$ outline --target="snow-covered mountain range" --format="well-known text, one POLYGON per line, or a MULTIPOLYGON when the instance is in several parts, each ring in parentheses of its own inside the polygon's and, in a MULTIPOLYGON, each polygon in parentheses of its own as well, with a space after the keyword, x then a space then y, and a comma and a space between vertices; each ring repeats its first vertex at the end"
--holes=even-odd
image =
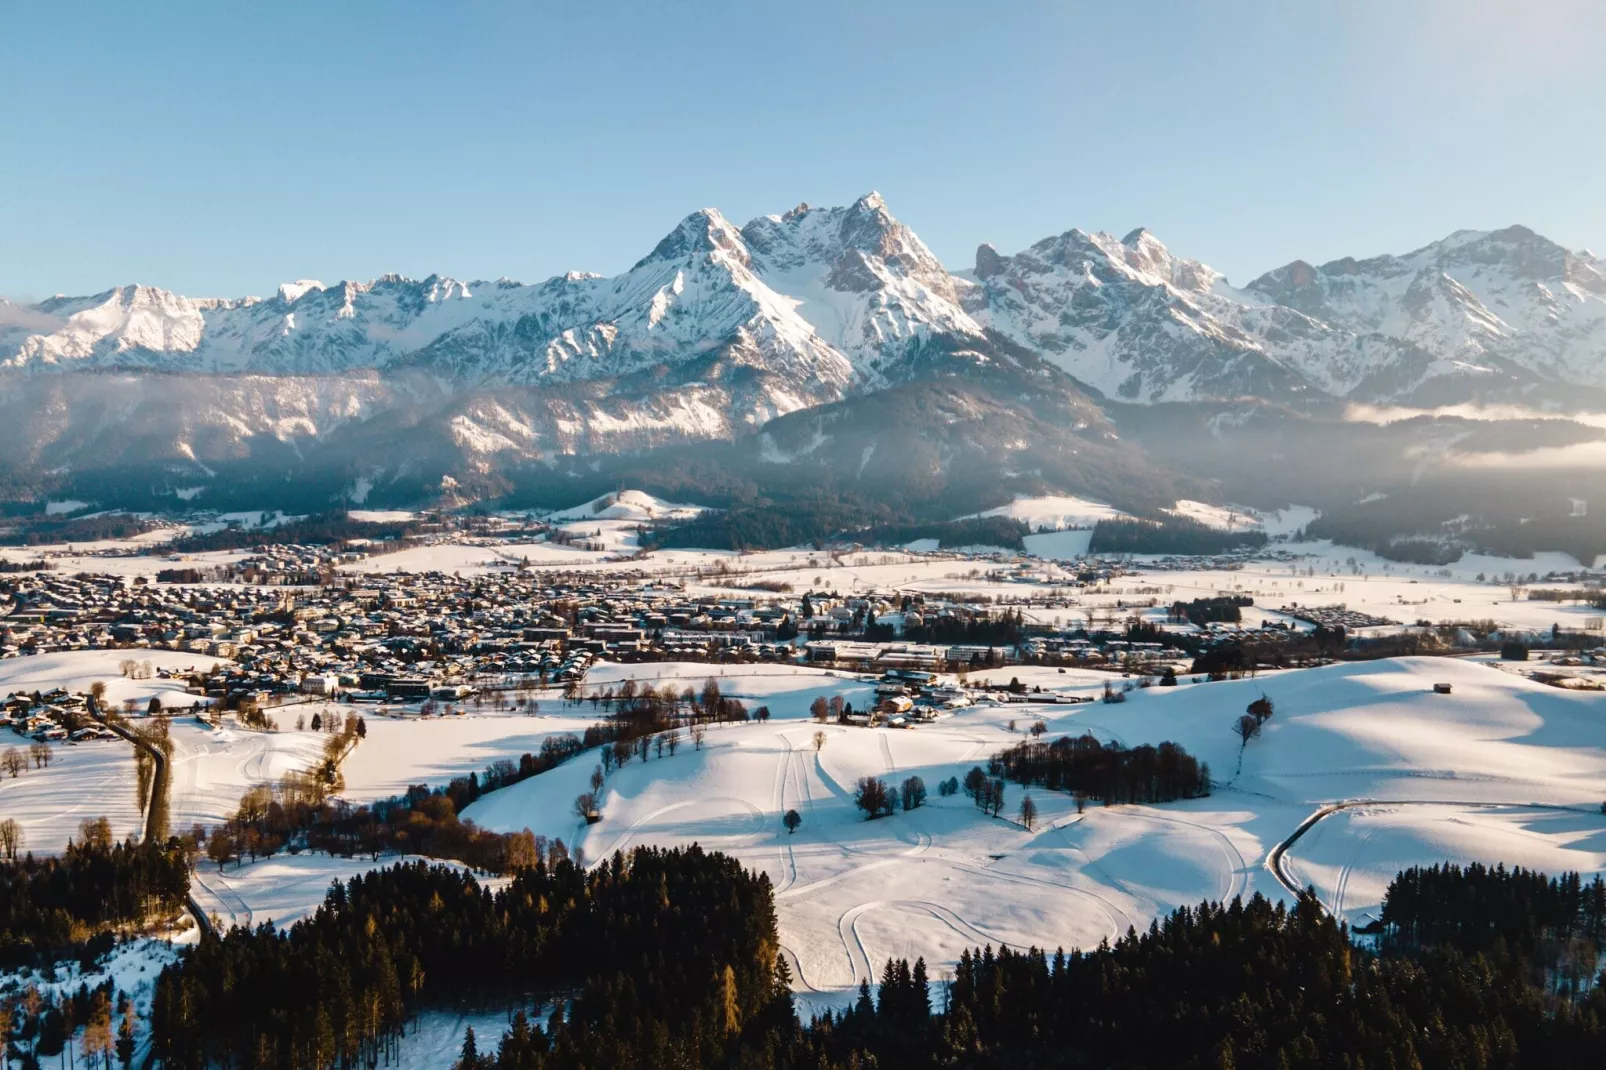
POLYGON ((872 193, 846 209, 798 209, 737 228, 713 208, 690 214, 632 269, 612 278, 574 272, 531 286, 508 281, 466 282, 435 276, 417 282, 397 276, 327 286, 307 280, 285 285, 272 298, 196 299, 145 286, 126 286, 89 297, 58 297, 0 315, 0 363, 13 368, 66 370, 149 369, 202 373, 329 375, 363 370, 424 370, 458 386, 497 382, 555 384, 625 377, 657 367, 681 368, 710 360, 768 375, 803 393, 774 399, 782 410, 841 394, 853 383, 877 384, 880 359, 930 330, 981 333, 957 304, 953 280, 930 252, 872 193))
POLYGON ((691 214, 630 270, 612 278, 574 272, 535 285, 384 276, 369 283, 287 283, 271 298, 197 299, 142 285, 0 309, 0 367, 34 370, 136 369, 291 376, 418 370, 455 389, 504 382, 531 386, 627 379, 637 374, 742 370, 763 380, 740 424, 898 381, 900 359, 934 335, 977 346, 990 336, 1037 353, 1110 399, 1143 402, 1253 396, 1282 400, 1313 393, 1376 402, 1519 396, 1554 388, 1606 389, 1606 263, 1517 227, 1491 232, 1460 232, 1409 254, 1311 265, 1299 260, 1237 288, 1201 261, 1178 257, 1142 228, 1122 238, 1072 229, 1007 257, 983 245, 971 270, 951 273, 875 193, 845 208, 797 208, 738 228, 712 208, 691 214))
MULTIPOLYGON (((875 448, 947 480, 956 458, 1028 453, 996 471, 1072 471, 1077 450, 1103 448, 1117 437, 1090 398, 1127 404, 1263 400, 1298 409, 1338 400, 1430 404, 1475 400, 1599 408, 1606 399, 1606 263, 1519 228, 1456 234, 1411 253, 1311 266, 1299 260, 1237 288, 1205 263, 1175 255, 1142 228, 1122 238, 1072 229, 1008 256, 984 244, 972 268, 951 271, 872 193, 843 208, 799 207, 737 227, 713 208, 688 215, 631 269, 612 277, 574 272, 536 284, 383 276, 370 282, 290 282, 267 298, 192 298, 143 285, 0 307, 0 475, 30 488, 91 472, 121 482, 134 467, 180 481, 229 469, 282 479, 315 466, 369 486, 387 479, 425 494, 446 476, 496 490, 508 469, 742 438, 784 415, 941 381, 943 405, 895 403, 936 419, 966 391, 990 394, 975 411, 1031 408, 1003 439, 968 431, 904 451, 890 440, 875 448), (1026 441, 1060 427, 1051 445, 1026 441)), ((850 422, 876 421, 876 406, 852 405, 850 422)))

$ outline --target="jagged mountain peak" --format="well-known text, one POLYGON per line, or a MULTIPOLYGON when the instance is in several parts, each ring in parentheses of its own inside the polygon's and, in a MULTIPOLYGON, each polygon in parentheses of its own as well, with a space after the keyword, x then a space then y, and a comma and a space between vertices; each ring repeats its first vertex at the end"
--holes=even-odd
POLYGON ((699 253, 724 254, 744 265, 748 264, 748 255, 739 230, 715 208, 704 208, 688 215, 645 257, 633 267, 640 268, 652 263, 674 261, 699 253))
POLYGON ((886 212, 886 205, 883 197, 878 191, 872 190, 856 200, 853 207, 858 212, 886 212))
POLYGON ((976 279, 984 280, 1003 271, 1003 264, 1002 257, 991 243, 982 243, 977 249, 973 274, 976 279))
POLYGON ((294 282, 281 284, 278 289, 278 299, 288 304, 293 303, 310 291, 321 291, 326 287, 318 280, 302 279, 294 282))

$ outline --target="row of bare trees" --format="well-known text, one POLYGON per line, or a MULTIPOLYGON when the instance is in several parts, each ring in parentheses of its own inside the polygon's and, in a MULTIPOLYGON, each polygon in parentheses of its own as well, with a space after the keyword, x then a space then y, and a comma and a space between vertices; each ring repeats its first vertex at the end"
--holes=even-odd
POLYGON ((14 779, 28 771, 31 762, 33 768, 38 769, 47 768, 52 760, 52 751, 49 745, 43 742, 33 742, 25 749, 16 746, 8 747, 0 756, 0 769, 14 779))

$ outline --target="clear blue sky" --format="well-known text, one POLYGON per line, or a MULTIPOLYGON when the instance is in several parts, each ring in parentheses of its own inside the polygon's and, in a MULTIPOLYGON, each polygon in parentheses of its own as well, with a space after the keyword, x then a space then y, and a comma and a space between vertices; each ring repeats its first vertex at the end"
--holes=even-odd
POLYGON ((280 280, 366 278, 388 271, 534 281, 571 268, 611 273, 627 268, 690 210, 715 205, 738 222, 807 202, 840 204, 875 188, 951 267, 968 266, 982 240, 1008 252, 1072 226, 1121 232, 1145 224, 1178 252, 1208 261, 1239 282, 1287 261, 1406 250, 1455 230, 1523 222, 1565 244, 1606 252, 1606 5, 1594 0, 1119 3, 895 2, 379 3, 11 3, 0 18, 0 294, 33 298, 139 281, 198 295, 269 294, 280 280))

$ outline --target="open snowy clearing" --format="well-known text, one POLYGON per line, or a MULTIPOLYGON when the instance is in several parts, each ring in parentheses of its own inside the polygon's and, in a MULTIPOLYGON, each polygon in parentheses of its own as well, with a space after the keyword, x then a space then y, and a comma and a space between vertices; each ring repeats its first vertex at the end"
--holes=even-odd
MULTIPOLYGON (((424 860, 461 869, 457 863, 384 853, 377 861, 366 855, 347 858, 312 852, 296 854, 281 853, 270 858, 228 864, 220 871, 216 864, 205 860, 199 862, 192 880, 192 896, 204 912, 225 928, 236 925, 252 927, 270 923, 284 929, 316 912, 332 883, 401 863, 424 860)), ((481 883, 494 888, 502 884, 499 878, 481 878, 481 883)))
MULTIPOLYGON (((64 850, 69 839, 78 840, 81 822, 105 816, 110 822, 113 834, 119 838, 141 834, 144 826, 137 805, 133 747, 120 739, 51 744, 52 760, 48 768, 40 769, 30 765, 27 772, 14 779, 0 772, 0 818, 16 819, 23 828, 22 850, 39 855, 56 854, 64 850)), ((25 750, 28 740, 0 729, 0 751, 15 745, 25 750)))
POLYGON ((1025 523, 1034 531, 1045 528, 1051 531, 1076 528, 1090 528, 1100 520, 1120 518, 1127 515, 1112 506, 1073 496, 1045 496, 1032 498, 1018 498, 1009 504, 959 518, 966 519, 993 517, 1004 517, 1025 523))
POLYGON ((0 660, 0 695, 16 692, 48 691, 58 687, 74 692, 87 693, 95 682, 106 683, 106 701, 114 707, 132 699, 143 713, 151 697, 159 697, 165 707, 186 709, 196 702, 206 700, 186 693, 180 681, 157 677, 159 671, 205 671, 220 663, 222 659, 188 652, 153 649, 107 649, 48 653, 0 660), (150 664, 152 671, 148 679, 132 679, 121 675, 120 663, 129 660, 150 664))
MULTIPOLYGON (((305 770, 321 758, 325 734, 291 731, 267 732, 243 728, 228 717, 216 727, 208 727, 190 716, 173 717, 168 734, 174 748, 171 761, 170 822, 174 830, 187 830, 194 822, 212 826, 236 812, 242 795, 253 786, 275 783, 289 773, 305 770)), ((288 710, 268 713, 283 725, 294 720, 288 710)))
POLYGON ((522 754, 539 752, 543 740, 561 733, 580 734, 600 717, 588 706, 568 708, 555 695, 540 700, 540 714, 498 714, 474 713, 448 717, 382 716, 370 707, 343 707, 347 713, 363 716, 368 732, 342 765, 344 797, 357 803, 404 794, 411 785, 440 786, 455 777, 481 772, 499 758, 517 761, 522 754))
POLYGON ((377 555, 341 567, 342 571, 353 573, 412 573, 435 572, 473 576, 514 570, 522 564, 568 568, 599 561, 604 557, 603 553, 547 542, 454 542, 435 543, 377 555))
POLYGON ((1470 807, 1462 805, 1416 804, 1370 804, 1338 811, 1314 824, 1285 855, 1285 869, 1298 884, 1313 886, 1326 908, 1355 924, 1364 924, 1377 916, 1388 885, 1398 872, 1411 866, 1447 860, 1518 866, 1552 874, 1576 870, 1586 877, 1606 871, 1606 823, 1599 815, 1568 809, 1509 806, 1470 807))
MULTIPOLYGON (((1424 833, 1348 866, 1364 871, 1339 907, 1374 910, 1383 885, 1402 864, 1498 857, 1514 841, 1526 844, 1520 859, 1599 870, 1606 822, 1596 811, 1606 792, 1606 702, 1545 687, 1476 663, 1438 659, 1405 659, 1282 673, 1255 680, 1134 691, 1123 704, 979 706, 909 731, 814 726, 793 705, 777 706, 771 723, 711 728, 700 752, 684 740, 678 753, 630 763, 609 777, 599 823, 583 826, 570 807, 592 771, 589 755, 479 800, 465 816, 496 830, 525 829, 577 843, 591 862, 640 843, 702 843, 767 872, 776 886, 781 934, 804 1000, 838 1004, 889 955, 924 955, 941 973, 965 947, 984 943, 1089 946, 1190 902, 1258 892, 1286 894, 1264 862, 1272 849, 1323 803, 1355 799, 1573 807, 1549 819, 1487 817, 1459 836, 1424 833), (1069 797, 1034 790, 1040 816, 1035 830, 980 815, 963 795, 940 799, 936 787, 1012 743, 1040 716, 1051 738, 1085 731, 1130 745, 1174 739, 1209 764, 1220 787, 1211 798, 1154 806, 1091 807, 1078 816, 1069 797), (894 785, 915 773, 931 792, 925 807, 867 823, 850 800, 857 778, 874 774, 894 785), (1231 723, 1262 691, 1273 698, 1278 712, 1242 753, 1231 723), (779 817, 796 808, 804 819, 796 835, 786 835, 779 817), (1452 695, 1433 694, 1440 681, 1452 683, 1452 695)), ((1334 902, 1331 854, 1356 850, 1344 820, 1328 829, 1323 821, 1290 851, 1289 864, 1334 902)), ((1032 670, 1066 689, 1101 687, 1096 677, 1032 670)), ((1023 790, 1011 784, 1005 814, 1016 814, 1023 790)))

